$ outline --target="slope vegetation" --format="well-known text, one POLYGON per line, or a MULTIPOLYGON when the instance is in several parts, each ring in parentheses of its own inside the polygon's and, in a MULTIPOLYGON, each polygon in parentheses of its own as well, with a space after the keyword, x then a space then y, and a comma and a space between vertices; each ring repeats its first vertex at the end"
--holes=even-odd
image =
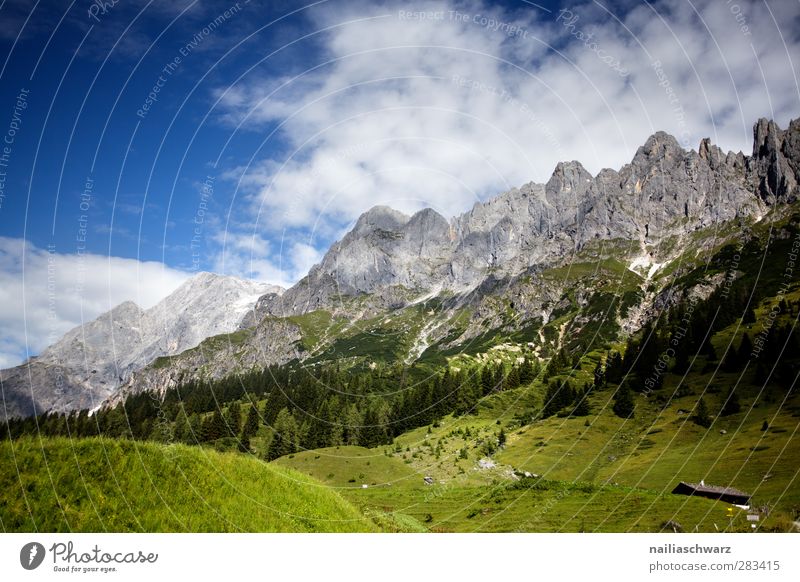
POLYGON ((374 527, 352 506, 333 491, 292 470, 268 465, 254 458, 181 445, 164 445, 103 438, 80 439, 52 438, 25 438, 17 441, 0 443, 0 525, 3 531, 90 532, 100 531, 123 532, 313 532, 317 531, 338 532, 372 531, 374 527))

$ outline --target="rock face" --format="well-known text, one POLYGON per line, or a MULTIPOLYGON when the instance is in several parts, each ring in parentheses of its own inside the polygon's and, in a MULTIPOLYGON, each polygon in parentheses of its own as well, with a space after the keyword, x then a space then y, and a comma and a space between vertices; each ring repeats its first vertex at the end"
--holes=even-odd
POLYGON ((332 246, 319 265, 283 296, 266 298, 259 303, 258 314, 297 315, 320 308, 333 309, 342 296, 383 293, 395 287, 407 289, 410 297, 445 290, 461 293, 476 288, 490 273, 496 276, 514 276, 535 265, 556 264, 593 241, 617 239, 636 241, 643 247, 674 237, 678 239, 696 230, 733 219, 761 215, 771 203, 796 201, 800 176, 800 120, 792 121, 788 130, 782 131, 775 123, 762 119, 754 127, 755 142, 752 158, 739 153, 725 153, 704 138, 697 151, 685 151, 672 136, 660 131, 652 135, 620 171, 605 169, 593 178, 578 161, 559 163, 547 184, 528 183, 480 204, 449 221, 429 208, 410 217, 386 207, 375 207, 361 216, 351 232, 332 246))
POLYGON ((48 410, 62 411, 83 408, 94 408, 116 391, 131 374, 160 356, 176 354, 196 346, 205 338, 236 330, 261 295, 281 293, 282 289, 260 283, 207 273, 198 273, 151 309, 143 310, 129 300, 94 320, 72 330, 38 356, 15 368, 0 371, 6 410, 0 412, 0 417, 27 415, 48 410))
POLYGON ((286 362, 302 356, 298 343, 301 339, 300 328, 288 320, 266 317, 254 327, 231 334, 222 335, 208 338, 195 347, 174 356, 157 360, 151 365, 132 373, 123 385, 106 399, 105 405, 113 405, 124 401, 128 394, 149 391, 160 394, 188 380, 216 380, 240 372, 286 362))
POLYGON ((795 202, 798 197, 798 184, 800 180, 800 119, 791 120, 788 130, 783 131, 772 121, 762 118, 754 126, 754 138, 753 155, 748 161, 747 169, 750 182, 762 199, 769 203, 780 202, 795 202))

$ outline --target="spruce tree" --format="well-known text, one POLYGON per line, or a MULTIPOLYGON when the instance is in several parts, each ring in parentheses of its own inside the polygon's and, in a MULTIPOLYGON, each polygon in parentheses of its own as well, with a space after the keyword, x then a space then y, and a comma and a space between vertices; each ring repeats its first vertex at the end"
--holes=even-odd
POLYGON ((273 427, 273 437, 269 447, 267 457, 270 461, 285 455, 291 454, 297 451, 297 440, 299 429, 296 421, 287 408, 283 408, 278 414, 273 427))
POLYGON ((189 416, 189 431, 186 437, 186 442, 190 444, 199 444, 202 440, 202 422, 200 416, 194 413, 189 416))
POLYGON ((203 424, 203 440, 206 442, 212 442, 227 435, 227 427, 225 422, 219 409, 216 409, 211 417, 207 418, 203 424))
POLYGON ((526 357, 520 367, 519 373, 519 377, 520 385, 526 386, 532 382, 535 378, 535 372, 533 364, 530 358, 526 357))
POLYGON ((704 399, 700 398, 699 402, 698 402, 694 418, 694 422, 698 425, 708 429, 711 426, 712 420, 710 416, 709 411, 704 399))
POLYGON ((596 366, 593 373, 594 379, 594 384, 598 389, 602 388, 605 384, 606 376, 602 361, 599 361, 596 366))
POLYGON ((241 404, 237 401, 233 401, 228 407, 226 411, 225 418, 226 427, 225 432, 225 436, 236 436, 239 434, 241 427, 241 404))
POLYGON ((727 350, 724 357, 721 367, 723 371, 728 372, 735 372, 739 370, 740 364, 736 349, 731 344, 727 350))
POLYGON ((189 433, 190 429, 187 416, 183 407, 180 407, 175 420, 173 432, 173 438, 178 442, 182 442, 184 443, 189 442, 189 433))
POLYGON ((578 402, 574 409, 573 408, 572 416, 580 417, 587 416, 591 413, 587 398, 583 396, 578 402))
POLYGON ((623 376, 623 365, 622 358, 619 352, 613 351, 609 356, 606 363, 605 372, 605 378, 608 382, 616 384, 620 382, 623 376))
POLYGON ((578 416, 580 417, 590 415, 590 410, 588 402, 588 395, 591 389, 589 385, 584 385, 583 390, 579 392, 576 397, 575 407, 572 412, 572 416, 578 416))
POLYGON ((700 353, 706 355, 709 362, 716 361, 718 360, 718 356, 716 351, 713 345, 710 340, 710 333, 708 338, 707 337, 700 349, 700 353))
POLYGON ((721 416, 729 416, 740 412, 741 408, 738 397, 735 392, 733 388, 731 387, 728 392, 726 400, 721 411, 721 416))
POLYGON ((558 399, 560 386, 556 380, 551 380, 548 384, 547 390, 545 394, 541 416, 543 418, 547 418, 554 415, 560 408, 558 399))
POLYGON ((238 440, 238 448, 239 452, 246 453, 251 452, 251 446, 250 437, 246 434, 243 433, 238 440))
POLYGON ((521 382, 520 371, 518 365, 514 364, 509 371, 508 375, 506 378, 506 389, 513 389, 519 386, 521 382))
POLYGON ((627 419, 634 417, 635 407, 633 396, 627 383, 623 382, 619 387, 615 394, 613 408, 614 413, 621 418, 627 419))
POLYGON ((248 413, 248 415, 242 430, 243 435, 251 437, 256 435, 260 426, 258 410, 254 402, 252 403, 248 413))
POLYGON ((744 333, 737 353, 740 364, 743 366, 745 362, 750 360, 753 349, 753 345, 747 333, 744 333))
POLYGON ((687 372, 690 366, 690 359, 689 348, 686 341, 679 341, 675 351, 675 360, 671 371, 675 374, 683 374, 687 372))

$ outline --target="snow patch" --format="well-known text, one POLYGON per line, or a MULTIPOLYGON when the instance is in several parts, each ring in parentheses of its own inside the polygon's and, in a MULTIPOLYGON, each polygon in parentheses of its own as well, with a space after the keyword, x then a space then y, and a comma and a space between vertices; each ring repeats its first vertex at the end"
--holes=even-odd
POLYGON ((647 254, 636 256, 627 268, 638 275, 643 276, 649 280, 667 263, 660 263, 653 261, 651 257, 647 254))

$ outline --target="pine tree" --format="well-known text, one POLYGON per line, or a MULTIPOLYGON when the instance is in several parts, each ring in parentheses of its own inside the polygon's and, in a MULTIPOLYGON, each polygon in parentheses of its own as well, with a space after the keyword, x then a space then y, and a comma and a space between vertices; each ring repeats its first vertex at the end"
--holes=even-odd
POLYGON ((734 391, 735 390, 731 387, 728 392, 728 394, 720 414, 723 416, 729 416, 740 412, 741 408, 738 397, 734 391))
POLYGON ((504 428, 501 428, 499 433, 498 436, 498 446, 499 448, 503 448, 507 441, 507 436, 505 432, 504 428))
POLYGON ((251 437, 256 435, 260 426, 259 415, 258 410, 254 402, 252 403, 248 413, 248 415, 242 430, 242 434, 251 437))
POLYGON ((299 429, 296 420, 287 408, 283 408, 278 414, 273 427, 273 437, 268 450, 267 459, 271 461, 285 455, 291 454, 297 451, 297 440, 299 429))
POLYGON ((180 407, 175 420, 173 431, 173 437, 175 441, 184 443, 188 442, 189 432, 190 429, 187 416, 183 407, 180 407))
POLYGON ((241 427, 241 404, 237 401, 233 401, 228 407, 225 416, 226 429, 225 430, 226 436, 236 436, 239 434, 241 427))
POLYGON ((742 321, 743 324, 748 325, 756 322, 756 317, 754 311, 752 307, 748 305, 748 306, 744 313, 742 321))
POLYGON ((744 333, 737 353, 740 364, 743 366, 745 362, 750 360, 753 349, 753 345, 747 333, 744 333))
POLYGON ((519 376, 520 385, 525 386, 529 384, 534 380, 536 375, 535 371, 534 366, 530 358, 526 357, 522 363, 520 367, 519 376))
POLYGON ((736 349, 731 344, 727 350, 724 357, 721 367, 723 371, 728 372, 734 372, 738 371, 740 367, 739 364, 740 364, 736 349))
POLYGON ((633 399, 633 396, 627 383, 623 382, 619 387, 614 396, 613 412, 621 418, 627 419, 634 417, 635 407, 635 403, 633 399))
POLYGON ((591 389, 592 388, 585 384, 583 390, 577 394, 575 406, 571 414, 571 415, 580 417, 590 415, 590 410, 588 402, 588 395, 591 389))
POLYGON ((698 425, 708 429, 711 425, 712 421, 710 416, 709 411, 704 399, 700 398, 699 402, 698 402, 694 418, 694 422, 698 425))

